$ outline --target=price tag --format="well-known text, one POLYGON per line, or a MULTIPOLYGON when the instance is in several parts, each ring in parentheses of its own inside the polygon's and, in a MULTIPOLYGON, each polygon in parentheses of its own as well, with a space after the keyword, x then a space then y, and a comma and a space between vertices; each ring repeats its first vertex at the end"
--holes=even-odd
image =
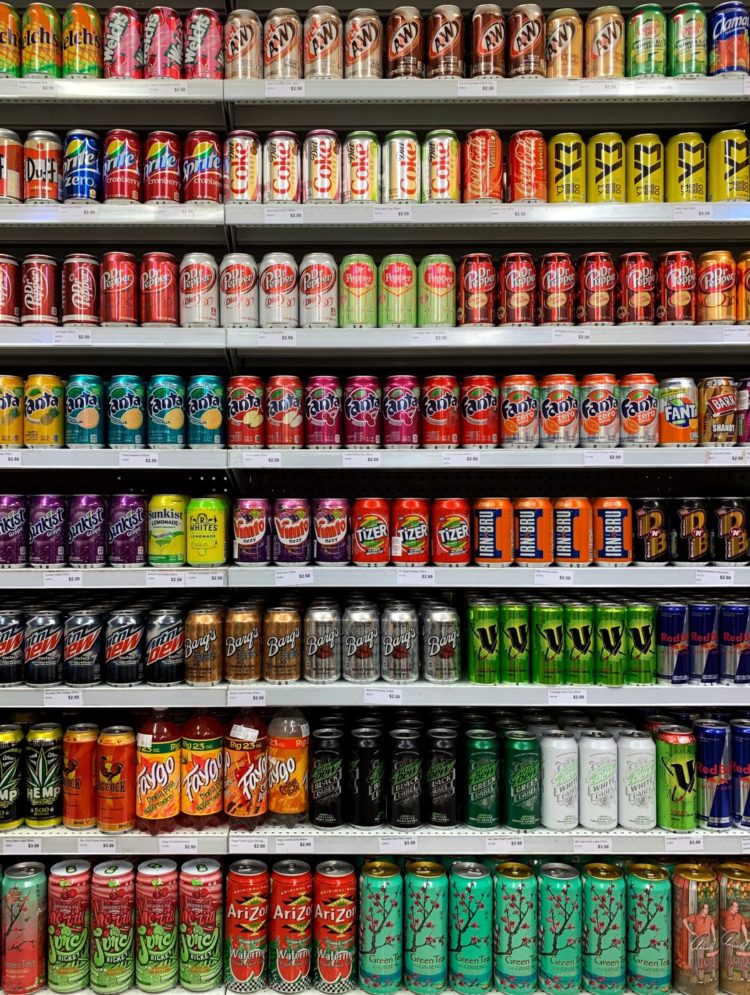
POLYGON ((89 222, 98 220, 99 214, 99 205, 95 203, 83 202, 68 202, 60 205, 63 215, 68 223, 74 223, 89 222))
POLYGON ((199 208, 194 205, 175 205, 173 209, 176 219, 180 221, 195 221, 199 214, 199 208))
POLYGON ((412 209, 410 205, 406 204, 387 204, 385 205, 378 205, 373 207, 372 218, 373 222, 387 223, 410 222, 412 219, 412 209))
POLYGON ((673 206, 673 220, 685 222, 688 221, 708 221, 713 219, 713 209, 711 204, 691 203, 679 204, 673 206))
POLYGON ((608 853, 612 852, 612 838, 605 836, 592 836, 588 837, 573 837, 573 854, 587 854, 608 853))
POLYGON ((569 587, 574 585, 575 579, 574 571, 570 570, 566 571, 550 569, 535 569, 534 574, 534 585, 569 587))
POLYGON ((159 455, 158 451, 143 450, 122 450, 118 452, 118 466, 125 468, 159 468, 159 455))
POLYGON ((312 568, 293 569, 289 568, 281 568, 274 570, 275 584, 277 587, 300 586, 307 586, 314 584, 314 573, 312 568))
POLYGON ((269 849, 269 841, 267 837, 259 836, 253 833, 230 833, 229 838, 229 854, 267 853, 269 849))
POLYGON ((500 222, 511 222, 526 221, 529 217, 529 209, 527 205, 519 204, 498 204, 489 206, 489 216, 491 221, 500 222))
POLYGON ((743 85, 743 93, 746 97, 750 95, 750 76, 744 76, 742 81, 743 85))
POLYGON ((457 96, 474 98, 479 97, 496 97, 498 93, 498 81, 495 79, 487 79, 477 78, 475 79, 466 79, 457 81, 457 96))
POLYGON ((563 343, 567 345, 583 345, 591 342, 591 334, 590 330, 583 328, 552 328, 552 343, 563 343))
POLYGON ((288 224, 299 224, 303 222, 304 218, 304 213, 302 205, 291 204, 289 205, 266 205, 264 208, 264 223, 281 225, 288 224))
POLYGON ((92 333, 90 329, 84 328, 61 328, 59 329, 53 329, 52 338, 52 344, 56 345, 73 346, 90 346, 92 343, 92 333))
POLYGON ((622 80, 616 79, 609 80, 603 79, 581 80, 580 85, 582 94, 589 97, 594 96, 603 96, 610 97, 623 95, 626 91, 622 80))
POLYGON ((375 685, 371 687, 365 687, 363 693, 363 704, 380 705, 402 705, 402 688, 385 685, 375 685))
POLYGON ((703 852, 704 848, 704 840, 702 836, 684 835, 680 834, 678 835, 666 835, 664 838, 664 849, 665 853, 694 853, 703 852))
POLYGON ((703 568, 697 568, 695 572, 695 584, 699 586, 704 584, 714 586, 732 586, 735 582, 735 573, 733 569, 722 567, 707 567, 703 568))
POLYGON ((276 836, 276 853, 313 853, 315 849, 313 837, 293 836, 276 836))
POLYGON ((227 706, 244 707, 248 706, 261 708, 266 706, 266 693, 265 688, 243 687, 229 687, 227 690, 227 706))
POLYGON ((280 454, 275 452, 260 450, 245 450, 242 455, 242 462, 244 467, 257 468, 274 468, 281 467, 282 463, 282 458, 280 454))
POLYGON ((554 705, 567 707, 574 706, 587 705, 587 691, 583 688, 550 688, 548 691, 548 705, 554 705))
POLYGON ((17 855, 29 855, 42 853, 42 846, 40 838, 24 838, 20 839, 5 839, 3 843, 3 852, 6 856, 17 855))
POLYGON ((485 837, 485 852, 490 853, 518 853, 525 851, 525 839, 521 836, 501 836, 494 835, 485 837))
POLYGON ((706 458, 706 463, 712 465, 719 465, 740 466, 745 465, 747 450, 741 447, 724 447, 722 448, 709 448, 705 450, 706 458))
POLYGON ((297 341, 296 330, 292 329, 284 329, 282 330, 259 331, 257 336, 258 346, 271 349, 296 347, 297 341))
POLYGON ((743 327, 739 326, 732 328, 725 328, 723 334, 723 339, 724 343, 744 344, 750 344, 750 327, 743 327))
POLYGON ((433 586, 436 582, 434 568, 398 568, 396 575, 396 582, 398 586, 433 586))
POLYGON ((55 569, 43 572, 43 582, 42 586, 45 588, 66 589, 83 587, 83 576, 81 571, 60 571, 55 569))
POLYGON ((18 79, 17 84, 18 94, 39 97, 47 97, 56 96, 58 91, 54 80, 36 79, 18 79))
POLYGON ((4 450, 0 452, 0 468, 5 467, 10 468, 17 467, 22 465, 22 459, 21 452, 17 452, 4 450))
POLYGON ((163 570, 148 570, 146 574, 146 588, 179 588, 185 586, 185 577, 184 572, 163 570))
POLYGON ((83 690, 65 687, 48 688, 43 690, 43 703, 45 707, 54 707, 83 706, 83 690))
POLYGON ((406 835, 386 835, 380 837, 379 844, 380 853, 413 853, 418 851, 418 837, 406 835))
POLYGON ((187 81, 177 81, 170 79, 154 79, 147 81, 147 92, 156 95, 164 97, 187 95, 188 91, 187 81))
POLYGON ((585 449, 583 452, 584 459, 583 460, 584 466, 611 466, 625 464, 624 451, 620 450, 605 450, 585 449))
POLYGON ((412 346, 433 346, 448 345, 450 338, 448 331, 416 330, 411 333, 411 342, 412 346))
POLYGON ((264 93, 266 98, 279 99, 297 99, 305 97, 305 85, 304 81, 298 80, 286 80, 282 81, 265 81, 264 93))
POLYGON ((159 854, 198 854, 198 849, 197 840, 187 836, 164 836, 158 838, 158 850, 159 854))
POLYGON ((80 838, 78 841, 78 854, 85 855, 112 854, 116 854, 117 850, 117 846, 116 839, 104 836, 101 838, 80 838))
POLYGON ((342 466, 345 468, 363 468, 379 466, 382 461, 380 452, 362 451, 342 453, 342 466))
POLYGON ((224 573, 220 570, 189 570, 185 572, 185 586, 195 588, 224 587, 224 573))
POLYGON ((479 451, 471 451, 453 450, 442 453, 441 460, 443 466, 479 467, 481 463, 481 457, 479 451))
POLYGON ((740 840, 741 848, 741 852, 744 854, 750 853, 750 835, 743 833, 740 840))

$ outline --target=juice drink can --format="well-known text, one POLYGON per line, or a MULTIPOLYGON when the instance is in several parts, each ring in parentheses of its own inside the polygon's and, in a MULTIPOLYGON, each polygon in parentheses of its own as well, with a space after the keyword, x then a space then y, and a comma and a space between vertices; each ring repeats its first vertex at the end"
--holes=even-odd
POLYGON ((68 379, 65 390, 65 440, 67 448, 80 449, 99 449, 104 447, 105 428, 103 406, 103 398, 104 390, 102 381, 99 376, 81 374, 73 374, 68 379))
POLYGON ((626 76, 643 78, 665 76, 667 69, 667 27, 664 12, 660 5, 655 3, 644 3, 633 9, 628 17, 626 43, 626 76))
POLYGON ((226 562, 227 542, 227 521, 228 517, 226 504, 218 497, 191 498, 187 508, 186 519, 186 562, 191 566, 220 566, 226 562))
POLYGON ((24 391, 24 443, 27 448, 47 449, 60 448, 64 445, 65 434, 64 429, 64 390, 62 382, 58 377, 44 374, 33 374, 26 379, 24 391))
POLYGON ((149 993, 164 992, 176 986, 178 981, 178 877, 177 864, 169 859, 155 858, 139 863, 135 881, 135 979, 138 990, 149 993))
POLYGON ((133 864, 126 860, 113 860, 94 866, 91 884, 91 961, 90 982, 92 990, 98 995, 116 995, 133 986, 135 974, 134 944, 135 908, 135 874, 133 864))
POLYGON ((191 377, 187 385, 186 402, 188 422, 187 435, 188 447, 192 449, 224 448, 224 383, 221 377, 199 374, 191 377))
POLYGON ((68 829, 90 829, 96 826, 97 821, 96 808, 96 756, 99 728, 93 723, 79 723, 67 727, 63 740, 63 825, 68 829))
POLYGON ((57 993, 73 993, 88 987, 90 972, 90 894, 92 871, 88 861, 80 859, 69 859, 53 865, 49 870, 47 919, 48 929, 47 975, 48 988, 57 993))
POLYGON ((53 7, 45 3, 33 2, 26 8, 23 15, 21 32, 22 44, 21 75, 26 78, 57 78, 61 77, 62 55, 62 34, 60 17, 53 7))
POLYGON ((143 61, 142 42, 143 28, 141 19, 134 9, 126 6, 113 6, 107 10, 104 18, 103 29, 102 61, 104 78, 116 78, 143 79, 143 61))
POLYGON ((311 970, 313 919, 313 880, 309 864, 300 860, 283 860, 273 865, 271 877, 270 905, 269 983, 272 990, 288 993, 300 992, 309 987, 311 970))
POLYGON ((143 448, 145 444, 144 416, 145 412, 145 386, 141 377, 127 374, 113 375, 107 384, 107 444, 110 449, 143 448))
POLYGON ((145 78, 150 79, 168 78, 178 80, 182 78, 183 53, 183 21, 175 10, 169 7, 158 6, 150 9, 144 19, 143 26, 142 56, 145 78))
POLYGON ((0 78, 18 78, 21 74, 21 18, 17 11, 9 3, 1 3, 0 8, 0 78))
POLYGON ((746 6, 736 0, 728 0, 715 6, 709 15, 708 34, 709 41, 708 62, 708 74, 712 76, 729 73, 734 74, 746 74, 750 66, 750 41, 749 30, 750 20, 746 6))
POLYGON ((186 522, 187 500, 183 495, 158 494, 151 497, 148 507, 148 560, 151 565, 184 565, 186 556, 186 522))
POLYGON ((66 9, 62 22, 62 74, 64 78, 77 79, 98 78, 102 77, 102 51, 103 47, 102 22, 98 11, 92 6, 86 3, 74 2, 66 9))
POLYGON ((748 161, 748 137, 744 130, 738 128, 724 130, 713 135, 710 140, 708 151, 708 202, 746 202, 750 196, 750 165, 748 161))
POLYGON ((354 987, 355 981, 357 922, 357 884, 353 865, 340 860, 326 860, 318 864, 315 870, 314 883, 315 898, 313 928, 313 974, 315 989, 327 995, 341 995, 354 987))
POLYGON ((185 434, 185 385, 182 377, 168 374, 153 375, 148 382, 146 394, 147 420, 147 438, 149 448, 164 449, 173 449, 184 448, 186 439, 185 434))
POLYGON ((24 443, 24 422, 23 418, 24 404, 24 382, 22 378, 15 376, 2 374, 0 378, 0 449, 13 448, 21 448, 24 443))
POLYGON ((192 9, 186 16, 184 24, 184 37, 183 66, 185 79, 205 79, 222 80, 224 76, 224 47, 223 26, 216 11, 205 7, 192 9))
POLYGON ((0 909, 3 926, 3 958, 0 967, 0 983, 6 995, 27 995, 44 987, 46 982, 46 959, 45 955, 47 898, 47 883, 44 865, 36 862, 24 861, 5 868, 0 895, 0 909))
POLYGON ((706 76, 708 61, 707 17, 704 7, 699 3, 689 2, 680 4, 671 11, 668 18, 668 75, 672 77, 697 77, 706 76))
POLYGON ((263 989, 267 984, 269 918, 270 904, 270 880, 267 866, 259 860, 242 859, 231 862, 226 881, 224 955, 224 979, 228 990, 243 995, 263 989))

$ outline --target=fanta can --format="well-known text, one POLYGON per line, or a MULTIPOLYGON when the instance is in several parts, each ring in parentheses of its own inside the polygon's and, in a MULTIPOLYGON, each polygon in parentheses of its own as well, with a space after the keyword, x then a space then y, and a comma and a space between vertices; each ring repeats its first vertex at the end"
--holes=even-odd
POLYGON ((228 506, 219 498, 215 497, 190 498, 186 514, 187 530, 186 559, 189 566, 221 566, 226 562, 228 506))
POLYGON ((187 389, 187 405, 188 425, 187 436, 189 448, 223 448, 225 439, 224 424, 224 383, 222 378, 215 376, 195 375, 190 378, 187 389))
POLYGON ((514 375, 503 378, 500 387, 500 438, 502 448, 516 449, 533 448, 539 446, 539 394, 536 378, 531 375, 514 375))
POLYGON ((0 3, 0 77, 5 78, 9 77, 16 78, 21 75, 21 19, 14 7, 7 3, 0 3))
POLYGON ((600 497, 593 502, 594 534, 594 564, 604 566, 626 566, 633 562, 633 517, 631 503, 625 497, 600 497))
POLYGON ((498 386, 495 376, 474 375, 463 378, 461 385, 461 445, 465 448, 487 449, 496 447, 498 442, 498 386))
POLYGON ((540 422, 540 440, 542 448, 576 448, 579 444, 579 383, 573 374, 552 374, 544 377, 539 388, 540 422))
POLYGON ((175 375, 155 375, 150 378, 147 389, 147 436, 149 448, 168 449, 184 448, 186 439, 185 428, 185 386, 183 378, 175 375))
POLYGON ((93 375, 74 374, 69 377, 65 387, 65 440, 67 448, 84 449, 100 449, 104 447, 104 436, 105 424, 103 414, 103 399, 104 391, 101 377, 93 375))
POLYGON ((556 564, 574 567, 589 566, 593 559, 593 514, 591 504, 588 498, 578 497, 564 497, 555 500, 553 506, 554 532, 554 560, 556 564))
POLYGON ((620 446, 632 448, 646 448, 657 447, 659 440, 659 391, 658 382, 652 374, 646 373, 626 374, 619 383, 620 423, 620 446))
POLYGON ((433 501, 431 511, 431 555, 433 563, 442 566, 467 566, 471 561, 472 548, 471 537, 471 516, 469 500, 463 498, 438 498, 433 501))
POLYGON ((22 76, 28 78, 59 78, 61 74, 62 50, 60 17, 53 7, 44 3, 31 3, 24 12, 22 24, 22 76))
POLYGON ((554 545, 553 538, 554 532, 552 503, 545 497, 527 497, 517 499, 513 502, 514 524, 514 561, 521 566, 543 567, 551 565, 554 559, 554 545))
POLYGON ((696 446, 699 440, 698 391, 694 379, 686 377, 677 377, 662 380, 659 386, 659 446, 688 447, 696 446))
POLYGON ((28 377, 25 384, 24 399, 24 443, 27 448, 47 449, 62 448, 64 444, 64 388, 60 377, 43 374, 36 374, 28 377))
POLYGON ((475 500, 473 506, 472 524, 473 546, 473 561, 476 565, 485 567, 498 566, 503 567, 511 565, 513 561, 513 506, 511 501, 504 497, 488 497, 475 500))
POLYGON ((99 14, 94 7, 84 3, 72 3, 65 12, 62 23, 62 77, 75 79, 98 78, 102 77, 102 22, 99 14))
POLYGON ((158 494, 151 497, 148 507, 148 562, 153 565, 184 565, 186 558, 186 518, 187 500, 183 495, 171 494, 158 494))
POLYGON ((616 377, 610 374, 588 374, 581 380, 580 395, 580 445, 585 448, 613 448, 618 446, 620 433, 619 418, 618 383, 616 377))
POLYGON ((21 448, 24 444, 24 382, 21 377, 9 375, 0 375, 0 449, 21 448))
POLYGON ((143 448, 145 444, 145 387, 141 377, 132 375, 114 375, 109 382, 107 390, 107 419, 108 445, 110 449, 143 448))

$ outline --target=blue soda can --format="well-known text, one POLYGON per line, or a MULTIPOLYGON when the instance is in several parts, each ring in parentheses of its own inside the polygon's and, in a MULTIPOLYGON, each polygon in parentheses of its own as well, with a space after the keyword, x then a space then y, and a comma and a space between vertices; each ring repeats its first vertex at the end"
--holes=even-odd
POLYGON ((108 446, 113 449, 144 448, 146 435, 145 420, 145 389, 142 377, 131 375, 117 375, 112 377, 107 387, 107 418, 108 446))
POLYGON ((670 603, 661 603, 657 610, 657 684, 684 684, 689 682, 690 675, 688 607, 686 604, 670 603))
POLYGON ((170 449, 184 448, 186 440, 185 427, 185 385, 182 377, 162 374, 151 376, 147 389, 147 439, 149 448, 170 449))
POLYGON ((735 719, 730 722, 731 738, 732 807, 732 822, 737 827, 750 827, 750 719, 735 719))
POLYGON ((64 146, 63 169, 63 201, 100 201, 102 193, 101 143, 97 134, 88 130, 74 129, 66 133, 64 146))
POLYGON ((64 416, 65 420, 65 440, 67 448, 76 449, 100 449, 104 447, 105 424, 103 412, 103 404, 104 390, 101 378, 95 375, 74 374, 69 377, 65 386, 64 416))
POLYGON ((730 733, 730 728, 728 723, 700 719, 693 724, 693 732, 696 738, 697 800, 697 818, 699 828, 720 829, 730 828, 732 824, 732 787, 730 733))
POLYGON ((709 14, 708 31, 709 46, 708 55, 708 76, 731 73, 747 73, 750 56, 750 20, 747 9, 744 4, 735 0, 728 0, 717 5, 709 14))
POLYGON ((719 636, 720 684, 746 684, 750 682, 750 605, 742 603, 726 603, 721 606, 719 636))
POLYGON ((719 605, 715 603, 701 603, 689 605, 689 640, 690 684, 717 684, 719 679, 719 605))
POLYGON ((188 420, 187 439, 189 448, 223 448, 225 435, 224 407, 225 395, 223 379, 217 376, 203 375, 195 375, 190 378, 187 389, 187 408, 188 420))

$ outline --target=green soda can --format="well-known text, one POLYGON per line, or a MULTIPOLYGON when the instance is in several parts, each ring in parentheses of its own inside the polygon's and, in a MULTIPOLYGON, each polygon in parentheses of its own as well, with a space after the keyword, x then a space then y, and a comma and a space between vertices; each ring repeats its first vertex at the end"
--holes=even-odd
POLYGON ((480 863, 469 861, 457 861, 451 866, 449 882, 449 982, 452 989, 464 995, 478 995, 489 990, 492 983, 493 886, 490 871, 480 863))
POLYGON ((529 605, 523 602, 502 602, 499 607, 500 635, 500 683, 525 684, 529 682, 530 667, 529 622, 529 605))
POLYGON ((50 868, 48 883, 47 938, 47 984, 52 991, 60 993, 78 992, 88 987, 90 972, 90 895, 91 869, 89 861, 72 858, 55 864, 50 868))
POLYGON ((473 598, 469 602, 467 608, 467 666, 469 683, 478 684, 497 684, 500 679, 499 625, 500 615, 499 604, 490 600, 473 598))
POLYGON ((627 621, 627 609, 623 604, 607 603, 597 603, 595 611, 595 648, 596 658, 595 683, 610 686, 621 686, 625 684, 627 669, 626 625, 627 621))
MULTIPOLYGON (((2 940, 3 954, 7 959, 2 968, 3 979, 17 986, 15 990, 34 991, 45 987, 46 979, 44 949, 46 937, 47 881, 44 865, 38 862, 24 861, 5 868, 0 895, 0 917, 2 924, 2 940)), ((5 991, 12 986, 8 983, 5 991)))
POLYGON ((493 947, 494 977, 495 988, 507 995, 533 995, 538 985, 537 930, 537 877, 532 867, 524 863, 505 861, 496 866, 494 877, 494 919, 495 923, 493 947))
POLYGON ((627 942, 626 982, 629 990, 640 995, 668 994, 671 990, 672 970, 672 901, 670 875, 663 867, 648 863, 631 863, 627 871, 626 884, 627 942))
POLYGON ((405 878, 403 949, 404 953, 404 986, 418 995, 435 995, 446 988, 448 971, 448 884, 445 869, 438 863, 425 860, 408 862, 405 878))
POLYGON ((551 995, 557 995, 561 992, 578 993, 581 987, 582 971, 581 937, 582 929, 582 884, 578 871, 567 863, 544 863, 539 872, 539 898, 538 913, 540 926, 539 937, 539 988, 551 995))
POLYGON ((707 20, 704 8, 698 3, 691 3, 678 4, 671 12, 668 23, 668 74, 673 77, 694 77, 705 76, 707 72, 707 20))
POLYGON ((145 447, 145 429, 144 425, 145 401, 145 389, 142 377, 131 375, 117 375, 112 377, 107 386, 107 433, 108 447, 112 449, 141 448, 145 447))
POLYGON ((569 684, 593 684, 595 673, 595 610, 592 604, 581 602, 566 602, 563 607, 565 638, 564 683, 569 684))
POLYGON ((176 861, 157 857, 139 864, 136 877, 135 979, 137 988, 142 992, 157 993, 166 991, 177 986, 179 974, 178 945, 178 873, 176 861))
POLYGON ((147 388, 147 438, 149 448, 168 449, 184 448, 186 440, 185 427, 185 386, 183 378, 176 375, 163 374, 151 376, 147 388))
POLYGON ((626 679, 628 684, 654 684, 656 680, 656 605, 640 602, 628 602, 626 606, 627 611, 626 630, 626 679))
POLYGON ((535 602, 531 608, 532 630, 531 679, 533 684, 548 684, 553 685, 562 684, 564 680, 564 614, 562 604, 535 602))
POLYGON ((378 271, 372 256, 360 253, 346 255, 339 266, 339 326, 343 328, 349 327, 378 328, 378 271))
POLYGON ((453 260, 448 254, 430 254, 421 259, 418 270, 418 292, 417 323, 418 327, 456 327, 456 268, 453 260))
POLYGON ((94 867, 91 884, 91 940, 90 987, 98 995, 116 995, 133 986, 135 972, 134 959, 134 869, 131 861, 116 859, 98 864, 94 867))
POLYGON ((465 821, 472 828, 493 828, 499 824, 499 770, 498 737, 496 732, 486 729, 470 729, 466 731, 465 779, 465 821))
POLYGON ((102 74, 102 22, 98 12, 92 5, 76 2, 67 7, 62 22, 62 77, 74 79, 100 78, 102 74))
POLYGON ((188 383, 186 396, 188 423, 187 436, 188 448, 195 449, 223 448, 225 435, 224 403, 225 399, 224 383, 222 377, 199 374, 191 377, 188 383))
POLYGON ((62 46, 60 17, 53 7, 45 3, 32 2, 24 11, 21 30, 22 38, 22 52, 21 73, 22 77, 49 78, 57 78, 61 77, 62 46))
POLYGON ((18 78, 21 74, 21 19, 17 11, 10 4, 0 3, 0 36, 3 40, 0 44, 0 78, 18 78))
MULTIPOLYGON (((179 900, 179 984, 189 992, 204 992, 221 986, 223 979, 223 878, 221 865, 215 859, 199 858, 183 863, 180 870, 178 886, 179 900)), ((309 959, 309 946, 306 953, 309 959)))
POLYGON ((378 327, 415 328, 417 323, 417 269, 412 257, 403 253, 393 253, 383 257, 378 270, 378 327))
POLYGON ((696 761, 696 738, 687 726, 663 725, 656 732, 657 800, 657 824, 660 828, 674 832, 693 832, 697 826, 696 761))
POLYGON ((582 874, 582 888, 583 910, 582 922, 583 942, 583 985, 586 990, 620 995, 625 989, 626 953, 624 940, 626 933, 626 885, 622 870, 607 863, 599 862, 585 864, 582 874))
POLYGON ((522 830, 538 828, 541 823, 541 755, 539 741, 532 733, 509 730, 505 733, 503 766, 504 778, 504 808, 505 824, 510 828, 522 830))
POLYGON ((100 449, 104 447, 105 424, 103 414, 103 404, 104 390, 101 378, 94 375, 72 374, 65 385, 65 438, 67 449, 100 449))
POLYGON ((372 861, 363 866, 359 880, 359 915, 358 972, 359 987, 372 995, 390 995, 402 986, 402 944, 404 888, 401 872, 395 863, 384 861, 372 861))
POLYGON ((626 76, 631 77, 656 77, 665 76, 667 71, 667 35, 666 20, 662 6, 652 3, 646 3, 638 6, 632 10, 627 21, 626 62, 626 76))

